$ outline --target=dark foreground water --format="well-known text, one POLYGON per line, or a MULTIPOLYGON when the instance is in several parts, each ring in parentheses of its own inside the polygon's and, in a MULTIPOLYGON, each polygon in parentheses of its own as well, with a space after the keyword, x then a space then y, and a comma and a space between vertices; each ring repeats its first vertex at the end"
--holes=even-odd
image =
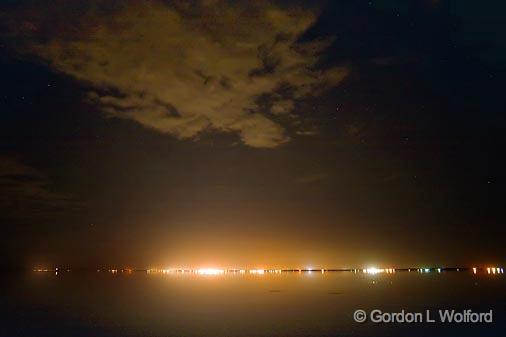
POLYGON ((356 274, 348 272, 324 273, 292 273, 269 275, 229 275, 209 276, 187 275, 149 275, 145 273, 121 274, 72 272, 56 275, 49 273, 33 273, 5 276, 2 281, 0 311, 0 336, 49 336, 53 337, 110 336, 293 336, 506 336, 506 275, 474 275, 468 272, 458 272, 420 274, 416 272, 374 275, 356 274), (472 310, 479 313, 493 310, 493 323, 374 323, 369 320, 364 323, 354 322, 353 314, 356 309, 363 309, 368 313, 376 308, 384 312, 429 312, 438 320, 438 309, 472 310))

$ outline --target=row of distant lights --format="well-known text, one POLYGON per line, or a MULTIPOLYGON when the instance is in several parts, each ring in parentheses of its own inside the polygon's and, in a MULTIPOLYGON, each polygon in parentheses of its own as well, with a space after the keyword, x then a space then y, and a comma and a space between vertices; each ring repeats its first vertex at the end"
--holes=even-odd
MULTIPOLYGON (((320 272, 323 274, 329 270, 323 269, 291 269, 287 270, 277 269, 252 269, 248 270, 242 269, 226 269, 204 268, 202 269, 148 269, 146 273, 160 273, 164 274, 175 273, 191 273, 201 275, 217 275, 230 273, 231 274, 258 274, 262 275, 267 273, 272 274, 280 274, 284 272, 298 272, 300 273, 305 272, 309 273, 316 272, 320 272)), ((357 269, 350 270, 355 273, 361 272, 367 274, 378 274, 382 273, 391 274, 397 273, 395 268, 383 268, 369 267, 371 268, 357 269)), ((410 268, 406 270, 409 272, 415 271, 421 273, 429 273, 433 271, 440 273, 444 270, 441 268, 410 268)), ((504 269, 499 267, 486 267, 487 274, 504 274, 504 269)), ((474 267, 472 268, 473 274, 477 274, 478 268, 474 267)), ((455 271, 460 272, 459 267, 455 271)), ((406 269, 402 269, 404 272, 406 269)))
MULTIPOLYGON (((180 269, 172 268, 170 269, 149 269, 145 271, 149 274, 153 273, 170 274, 174 273, 185 274, 210 275, 233 274, 255 274, 259 275, 268 274, 280 274, 284 272, 296 272, 300 273, 305 272, 309 273, 316 272, 321 272, 322 274, 330 270, 322 269, 292 269, 288 270, 276 269, 223 269, 211 268, 189 269, 180 269)), ((383 268, 369 267, 371 268, 357 269, 351 269, 352 272, 356 273, 360 272, 373 275, 382 273, 391 274, 396 273, 396 268, 383 268)), ((443 268, 410 268, 406 270, 409 272, 415 271, 421 273, 429 273, 432 271, 442 272, 443 268)), ((110 269, 104 270, 98 269, 97 272, 106 271, 113 274, 117 274, 118 272, 132 274, 135 270, 128 268, 126 269, 110 269)), ((501 267, 488 267, 483 270, 486 270, 487 274, 504 274, 504 269, 501 267)), ((53 269, 34 269, 33 272, 53 272, 58 274, 59 268, 53 269)), ((473 274, 477 274, 479 268, 472 267, 473 274)), ((62 271, 68 272, 71 270, 67 269, 62 271)), ((461 271, 457 267, 456 272, 461 271)), ((407 269, 402 269, 400 270, 404 271, 407 269)))
POLYGON ((34 272, 48 272, 55 273, 55 275, 58 275, 59 272, 70 272, 70 269, 61 269, 58 267, 57 267, 53 269, 45 269, 47 268, 41 269, 42 268, 33 269, 34 272))
MULTIPOLYGON (((489 268, 487 268, 487 273, 490 274, 502 274, 504 273, 504 269, 503 268, 493 267, 489 268)), ((476 275, 476 268, 473 268, 473 271, 476 275)))
MULTIPOLYGON (((394 273, 396 272, 395 268, 391 268, 381 269, 373 267, 370 268, 362 269, 362 272, 365 273, 370 274, 389 273, 389 274, 394 273)), ((354 272, 356 273, 357 271, 355 268, 354 272)))
POLYGON ((185 273, 203 275, 209 275, 232 274, 257 274, 261 275, 266 274, 280 274, 284 272, 300 272, 298 273, 307 272, 309 273, 314 272, 319 272, 324 273, 328 270, 322 269, 292 269, 288 270, 278 269, 226 269, 204 268, 199 269, 148 269, 146 273, 163 273, 161 274, 179 273, 183 274, 185 273))
MULTIPOLYGON (((394 273, 397 271, 394 268, 380 269, 372 267, 370 268, 362 269, 363 273, 371 274, 386 273, 394 273)), ((407 270, 408 272, 415 271, 421 273, 430 273, 431 271, 435 271, 440 273, 444 270, 441 268, 417 268, 413 269, 409 268, 407 270)), ((487 274, 504 274, 504 269, 499 267, 486 267, 487 274)), ((479 268, 472 267, 473 274, 477 274, 479 268)), ((352 270, 356 273, 360 270, 358 269, 352 270)), ((456 271, 458 272, 461 270, 457 267, 456 271)))
POLYGON ((201 268, 199 269, 148 269, 147 272, 148 274, 153 273, 160 273, 164 274, 175 273, 179 273, 183 274, 186 273, 190 274, 207 275, 219 275, 228 273, 235 274, 244 274, 248 273, 251 274, 257 274, 272 273, 279 274, 283 271, 280 269, 271 270, 259 269, 253 269, 249 270, 241 269, 227 269, 205 268, 201 268))

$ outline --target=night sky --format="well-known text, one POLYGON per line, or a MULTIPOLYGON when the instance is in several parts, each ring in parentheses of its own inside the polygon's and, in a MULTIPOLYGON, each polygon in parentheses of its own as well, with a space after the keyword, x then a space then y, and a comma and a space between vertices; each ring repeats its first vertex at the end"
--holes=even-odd
POLYGON ((14 267, 69 265, 73 267, 123 266, 356 267, 371 264, 403 266, 432 265, 464 265, 506 262, 504 246, 505 128, 506 30, 504 24, 505 5, 500 2, 456 1, 279 1, 53 1, 3 1, 0 10, 0 180, 1 266, 14 267))

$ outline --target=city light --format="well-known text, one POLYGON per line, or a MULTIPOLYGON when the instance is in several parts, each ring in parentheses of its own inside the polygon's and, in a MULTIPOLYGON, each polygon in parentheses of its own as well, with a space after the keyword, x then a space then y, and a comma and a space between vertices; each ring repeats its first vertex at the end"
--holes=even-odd
MULTIPOLYGON (((124 274, 128 275, 139 272, 150 274, 189 274, 206 276, 230 274, 242 275, 247 274, 259 275, 268 274, 280 274, 287 273, 310 274, 317 272, 321 274, 325 274, 329 272, 350 272, 354 273, 361 272, 365 274, 374 275, 382 273, 387 274, 394 274, 397 272, 407 272, 416 271, 423 274, 433 271, 438 273, 447 272, 458 272, 462 270, 470 270, 475 275, 482 271, 492 275, 504 274, 504 268, 495 266, 487 267, 473 267, 457 268, 451 267, 423 268, 389 268, 369 267, 360 269, 352 268, 343 268, 339 269, 325 268, 292 268, 282 269, 278 268, 256 269, 234 268, 180 268, 166 268, 162 269, 154 268, 143 269, 125 268, 115 268, 93 269, 93 271, 100 272, 107 272, 111 274, 124 274)), ((70 269, 56 267, 56 268, 39 268, 32 269, 33 272, 42 272, 53 273, 58 275, 62 272, 70 272, 70 269)))
POLYGON ((225 270, 221 269, 207 268, 201 268, 203 269, 199 269, 195 272, 200 275, 215 275, 224 274, 225 270))
POLYGON ((379 269, 375 267, 372 267, 364 269, 364 273, 370 274, 374 274, 383 273, 384 271, 384 269, 379 269))

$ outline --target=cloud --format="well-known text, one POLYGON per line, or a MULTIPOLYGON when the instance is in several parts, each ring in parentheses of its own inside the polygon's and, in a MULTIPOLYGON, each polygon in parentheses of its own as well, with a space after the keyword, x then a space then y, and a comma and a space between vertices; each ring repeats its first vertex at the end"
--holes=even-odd
POLYGON ((294 104, 293 100, 285 99, 273 103, 270 109, 270 112, 275 115, 281 115, 286 114, 290 112, 294 109, 294 104))
POLYGON ((277 7, 261 2, 237 4, 221 1, 177 2, 170 6, 162 2, 129 2, 104 8, 104 2, 94 1, 88 6, 71 11, 68 5, 60 6, 50 20, 44 15, 32 10, 22 24, 10 27, 18 37, 24 37, 23 52, 32 54, 46 61, 55 69, 90 85, 89 99, 110 116, 133 120, 149 128, 183 139, 195 138, 204 131, 238 134, 243 143, 253 147, 272 148, 289 141, 288 128, 274 116, 289 114, 294 108, 297 101, 312 95, 317 95, 341 82, 348 72, 347 67, 317 68, 318 54, 329 45, 329 41, 298 42, 299 37, 315 22, 316 14, 309 10, 295 7, 277 7), (266 98, 269 108, 258 104, 262 97, 266 98))
POLYGON ((2 216, 6 216, 10 218, 25 219, 33 217, 48 217, 63 210, 74 209, 80 205, 71 196, 61 193, 55 192, 50 189, 51 184, 47 177, 39 171, 31 167, 25 165, 11 158, 0 156, 0 209, 2 209, 2 216))

